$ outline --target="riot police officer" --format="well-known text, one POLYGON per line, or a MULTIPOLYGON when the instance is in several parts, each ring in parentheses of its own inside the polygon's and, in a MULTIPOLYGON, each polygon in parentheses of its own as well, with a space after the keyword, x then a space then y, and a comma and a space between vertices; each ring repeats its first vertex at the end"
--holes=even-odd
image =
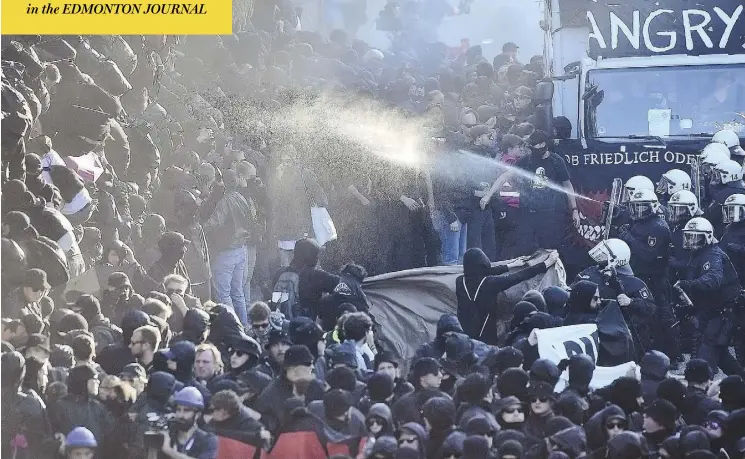
POLYGON ((724 144, 718 143, 709 143, 702 151, 699 157, 699 161, 701 166, 701 173, 704 182, 701 189, 702 193, 701 200, 699 203, 702 209, 706 208, 720 185, 712 181, 713 167, 722 162, 730 159, 730 154, 729 150, 724 144))
POLYGON ((727 160, 719 163, 714 166, 712 172, 712 184, 719 184, 712 196, 712 200, 705 213, 705 217, 712 223, 715 231, 715 237, 721 237, 724 230, 724 224, 722 221, 722 206, 728 197, 735 194, 745 194, 745 185, 742 180, 743 176, 741 166, 736 162, 732 160, 727 160))
POLYGON ((679 169, 671 169, 663 174, 660 179, 655 190, 664 204, 668 203, 673 194, 679 191, 686 190, 691 190, 691 177, 685 172, 679 169))
MULTIPOLYGON (((672 195, 668 204, 668 224, 671 231, 671 235, 670 252, 671 256, 680 255, 683 253, 683 229, 686 223, 691 219, 701 214, 696 196, 691 191, 685 190, 681 190, 672 195)), ((678 278, 673 276, 674 281, 678 278)), ((681 256, 676 257, 681 259, 681 256)))
POLYGON ((712 138, 712 142, 724 144, 729 149, 730 153, 731 159, 737 162, 742 166, 745 159, 745 150, 740 145, 740 139, 738 135, 734 130, 728 129, 723 129, 715 133, 712 138))
POLYGON ((606 299, 615 299, 618 303, 631 330, 635 348, 635 355, 639 360, 651 347, 651 340, 650 325, 655 313, 655 305, 653 296, 644 282, 635 276, 629 264, 631 253, 629 246, 622 240, 613 238, 600 242, 587 253, 598 265, 588 267, 576 276, 575 281, 588 280, 597 284, 601 298, 606 299))
MULTIPOLYGON (((683 248, 683 229, 690 220, 701 215, 696 196, 691 191, 683 190, 672 195, 669 202, 669 208, 668 223, 671 229, 670 258, 670 282, 675 284, 680 278, 679 272, 686 266, 676 266, 677 260, 686 260, 686 252, 683 248)), ((677 314, 680 326, 673 330, 677 337, 682 352, 692 353, 696 350, 692 348, 696 330, 693 322, 687 311, 677 310, 682 314, 677 314)), ((682 357, 677 360, 682 363, 682 357)))
MULTIPOLYGON (((668 265, 669 247, 671 236, 669 227, 659 212, 659 202, 654 190, 642 189, 633 193, 629 198, 628 205, 629 214, 632 220, 630 225, 621 225, 617 231, 617 237, 627 243, 631 251, 631 267, 636 275, 646 283, 655 299, 656 305, 656 324, 662 330, 672 329, 675 322, 675 317, 669 302, 669 286, 668 265)), ((655 340, 654 347, 668 355, 671 360, 677 360, 680 354, 676 339, 672 339, 669 333, 654 333, 655 340)))
POLYGON ((714 371, 718 366, 727 375, 742 373, 743 369, 737 361, 728 351, 729 344, 733 337, 735 327, 733 310, 737 307, 741 291, 741 287, 734 267, 729 257, 720 247, 714 235, 714 229, 710 222, 704 218, 698 217, 690 220, 683 229, 683 246, 688 256, 686 260, 677 262, 685 267, 681 270, 681 279, 677 284, 691 300, 697 325, 698 342, 696 357, 706 360, 714 371))
MULTIPOLYGON (((722 207, 723 221, 726 226, 720 244, 733 263, 738 273, 741 286, 745 286, 745 194, 734 194, 729 196, 722 207)), ((735 314, 739 331, 736 335, 734 343, 737 358, 740 365, 745 365, 745 291, 740 298, 740 307, 735 314)))

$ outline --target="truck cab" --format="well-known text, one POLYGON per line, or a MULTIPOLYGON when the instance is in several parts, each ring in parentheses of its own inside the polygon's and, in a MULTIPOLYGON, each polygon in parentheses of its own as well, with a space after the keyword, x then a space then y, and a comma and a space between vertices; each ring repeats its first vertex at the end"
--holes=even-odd
MULTIPOLYGON (((625 180, 635 175, 644 175, 656 182, 665 171, 675 168, 689 171, 691 163, 719 129, 734 129, 745 146, 745 4, 740 0, 698 0, 694 3, 671 0, 617 2, 610 0, 545 0, 543 4, 544 56, 545 73, 550 82, 551 90, 535 91, 544 98, 537 102, 553 112, 547 118, 565 117, 572 126, 569 135, 565 132, 556 143, 556 151, 565 158, 576 191, 597 201, 606 200, 614 177, 625 180)), ((578 244, 592 245, 600 238, 602 224, 597 202, 578 200, 583 227, 579 231, 578 244)))

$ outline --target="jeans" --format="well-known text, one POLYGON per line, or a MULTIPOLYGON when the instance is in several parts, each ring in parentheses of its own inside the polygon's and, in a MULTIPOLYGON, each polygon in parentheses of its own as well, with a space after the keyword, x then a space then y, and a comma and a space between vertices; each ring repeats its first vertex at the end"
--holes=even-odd
POLYGON ((467 248, 481 248, 491 261, 496 261, 496 237, 493 217, 491 207, 485 210, 476 210, 471 213, 467 222, 468 231, 466 236, 467 244, 467 248))
POLYGON ((460 231, 455 232, 450 230, 450 223, 438 212, 435 217, 435 227, 439 234, 442 246, 442 265, 454 265, 462 263, 463 256, 466 250, 467 230, 467 225, 462 223, 460 231))
POLYGON ((245 302, 246 305, 250 305, 251 301, 251 283, 256 265, 257 255, 257 249, 255 245, 247 245, 246 248, 247 257, 246 255, 246 263, 244 275, 244 286, 243 286, 245 302))
POLYGON ((247 255, 246 246, 240 247, 219 252, 212 262, 213 279, 215 290, 215 296, 219 303, 232 307, 238 318, 244 326, 247 326, 247 316, 246 301, 244 295, 244 288, 245 272, 247 264, 247 255))

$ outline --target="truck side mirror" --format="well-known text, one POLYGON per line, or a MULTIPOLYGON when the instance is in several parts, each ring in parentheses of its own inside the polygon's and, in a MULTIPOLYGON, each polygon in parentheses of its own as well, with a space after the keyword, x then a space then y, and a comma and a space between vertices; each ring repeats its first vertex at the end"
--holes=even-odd
POLYGON ((534 102, 538 105, 546 103, 551 104, 553 98, 554 90, 554 83, 550 81, 544 81, 537 84, 534 95, 534 102))

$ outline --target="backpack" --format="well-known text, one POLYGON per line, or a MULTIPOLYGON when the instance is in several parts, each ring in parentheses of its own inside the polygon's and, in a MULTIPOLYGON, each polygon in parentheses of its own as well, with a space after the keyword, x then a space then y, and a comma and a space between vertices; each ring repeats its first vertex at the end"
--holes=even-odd
POLYGON ((289 269, 280 275, 274 286, 272 295, 271 304, 273 310, 278 310, 284 315, 287 320, 290 320, 298 315, 299 311, 299 274, 289 269))

